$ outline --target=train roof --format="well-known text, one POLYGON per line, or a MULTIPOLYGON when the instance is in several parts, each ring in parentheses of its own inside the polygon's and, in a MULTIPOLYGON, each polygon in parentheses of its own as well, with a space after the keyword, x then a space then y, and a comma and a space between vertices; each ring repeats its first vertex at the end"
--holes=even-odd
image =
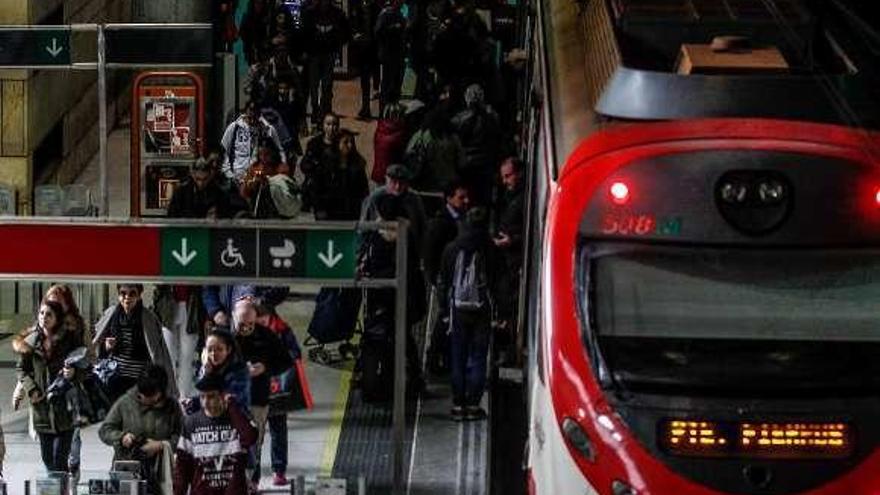
POLYGON ((608 121, 645 121, 724 117, 774 118, 880 129, 880 86, 877 75, 880 56, 880 36, 837 0, 546 0, 542 4, 552 100, 554 108, 555 132, 559 132, 557 151, 566 156, 576 144, 573 140, 608 121), (736 37, 755 47, 770 47, 785 59, 784 71, 715 71, 711 73, 680 73, 685 45, 707 46, 718 36, 736 37))

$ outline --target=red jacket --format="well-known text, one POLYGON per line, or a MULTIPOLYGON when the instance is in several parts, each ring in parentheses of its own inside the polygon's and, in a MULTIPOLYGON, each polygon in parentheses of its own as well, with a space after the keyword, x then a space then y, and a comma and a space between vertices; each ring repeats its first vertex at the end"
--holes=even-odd
POLYGON ((378 121, 376 130, 374 136, 374 164, 371 173, 371 180, 379 184, 385 184, 385 174, 389 164, 402 163, 408 138, 405 122, 401 120, 384 119, 378 121))

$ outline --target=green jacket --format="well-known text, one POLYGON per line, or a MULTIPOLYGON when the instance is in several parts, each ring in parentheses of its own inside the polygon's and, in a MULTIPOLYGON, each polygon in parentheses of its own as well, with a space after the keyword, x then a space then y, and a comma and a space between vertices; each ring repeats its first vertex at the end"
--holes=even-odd
POLYGON ((14 341, 13 346, 19 355, 16 367, 17 377, 22 384, 26 400, 30 399, 31 393, 36 390, 44 398, 39 402, 31 405, 34 430, 38 433, 46 433, 55 434, 73 430, 74 426, 71 412, 67 408, 66 401, 62 400, 49 402, 45 397, 47 388, 58 375, 63 367, 65 359, 70 352, 81 346, 77 336, 64 330, 63 325, 54 344, 53 356, 48 361, 43 348, 45 336, 39 328, 33 327, 30 331, 14 341))
POLYGON ((114 448, 114 460, 133 460, 132 451, 122 446, 121 440, 125 433, 133 433, 142 442, 148 439, 160 441, 168 440, 172 447, 176 448, 182 429, 183 419, 181 410, 176 400, 166 397, 163 407, 157 408, 150 408, 142 406, 137 398, 137 387, 135 386, 118 399, 112 407, 99 430, 99 437, 106 444, 114 448))

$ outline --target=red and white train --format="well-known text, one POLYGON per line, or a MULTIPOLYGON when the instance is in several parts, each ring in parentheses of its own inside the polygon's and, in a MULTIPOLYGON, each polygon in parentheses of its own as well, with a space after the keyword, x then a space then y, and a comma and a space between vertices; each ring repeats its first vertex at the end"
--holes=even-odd
POLYGON ((801 1, 538 0, 529 28, 530 125, 526 145, 530 154, 527 259, 524 274, 525 323, 529 330, 529 431, 527 462, 529 493, 547 495, 644 495, 751 494, 880 495, 880 140, 876 131, 880 107, 869 49, 861 46, 845 9, 818 12, 801 1), (767 67, 765 53, 778 57, 767 67), (714 41, 716 35, 742 36, 714 41))

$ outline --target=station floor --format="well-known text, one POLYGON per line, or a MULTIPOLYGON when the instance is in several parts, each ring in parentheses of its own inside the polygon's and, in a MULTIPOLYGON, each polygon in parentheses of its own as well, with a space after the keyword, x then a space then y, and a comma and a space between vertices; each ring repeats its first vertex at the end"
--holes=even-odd
MULTIPOLYGON (((315 493, 315 481, 318 476, 347 479, 347 494, 357 494, 358 477, 364 476, 367 494, 391 494, 391 406, 363 404, 358 389, 351 387, 352 359, 329 366, 305 359, 305 367, 314 400, 314 409, 289 414, 289 431, 287 476, 292 479, 299 475, 306 476, 307 493, 315 493)), ((406 493, 414 495, 443 494, 465 495, 486 493, 486 457, 488 450, 488 421, 454 423, 448 417, 450 405, 448 378, 428 377, 427 391, 416 400, 408 400, 405 457, 406 493)), ((10 494, 23 494, 23 480, 44 475, 37 442, 28 436, 26 411, 12 411, 10 399, 15 382, 14 357, 10 345, 10 335, 29 323, 30 285, 24 282, 19 285, 19 313, 11 311, 14 298, 12 282, 1 282, 0 287, 0 408, 6 443, 6 456, 2 471, 10 494)), ((129 200, 129 129, 117 129, 111 134, 109 142, 110 217, 127 217, 129 200)), ((372 164, 374 121, 364 122, 353 119, 359 105, 359 89, 355 81, 337 81, 334 106, 342 116, 342 126, 354 130, 359 150, 372 164)), ((97 438, 97 425, 82 429, 82 479, 107 474, 113 452, 97 438)), ((293 287, 294 297, 279 307, 279 312, 294 328, 303 344, 314 305, 313 299, 318 287, 293 287)), ((76 181, 97 192, 99 186, 97 160, 93 162, 76 181)), ((268 437, 263 448, 261 490, 272 490, 268 437)), ((372 112, 377 113, 376 101, 372 112)))

